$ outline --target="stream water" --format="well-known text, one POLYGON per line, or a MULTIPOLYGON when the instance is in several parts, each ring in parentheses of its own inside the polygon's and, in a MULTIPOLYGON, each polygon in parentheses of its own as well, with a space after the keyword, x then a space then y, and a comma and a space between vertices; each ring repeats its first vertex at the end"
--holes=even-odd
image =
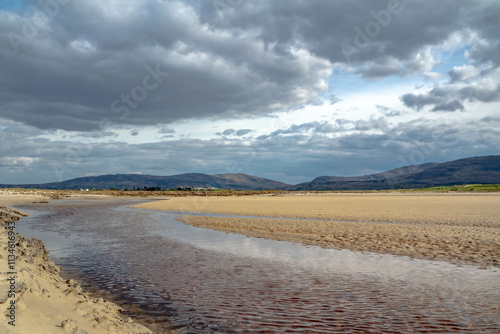
POLYGON ((41 239, 55 262, 64 268, 63 276, 77 278, 84 288, 119 304, 128 310, 129 315, 158 333, 172 331, 179 333, 448 333, 453 332, 500 333, 500 273, 495 269, 482 269, 466 266, 461 267, 444 262, 417 260, 396 256, 334 250, 242 236, 191 227, 175 220, 177 213, 139 210, 127 207, 140 201, 129 200, 64 200, 43 204, 19 205, 15 207, 31 213, 17 224, 17 231, 25 236, 41 239))

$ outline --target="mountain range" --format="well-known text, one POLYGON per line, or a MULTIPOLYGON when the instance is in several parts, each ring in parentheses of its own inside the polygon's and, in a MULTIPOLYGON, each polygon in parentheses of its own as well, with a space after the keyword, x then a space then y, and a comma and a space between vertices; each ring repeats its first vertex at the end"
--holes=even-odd
POLYGON ((136 174, 119 174, 83 177, 59 182, 40 184, 30 184, 16 185, 8 184, 0 185, 0 188, 11 188, 15 187, 24 188, 51 189, 118 189, 149 188, 176 189, 181 187, 186 189, 209 188, 244 190, 262 190, 266 189, 283 190, 375 190, 421 188, 439 186, 474 184, 500 184, 500 155, 460 159, 443 163, 429 163, 406 166, 375 174, 349 177, 321 176, 316 178, 311 181, 294 185, 240 173, 220 174, 210 175, 198 173, 191 173, 168 176, 159 176, 136 174))

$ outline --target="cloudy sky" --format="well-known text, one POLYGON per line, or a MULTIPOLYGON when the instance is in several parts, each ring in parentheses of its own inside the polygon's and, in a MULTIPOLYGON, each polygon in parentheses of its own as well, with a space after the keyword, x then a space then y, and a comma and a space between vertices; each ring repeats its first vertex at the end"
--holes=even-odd
POLYGON ((0 2, 0 183, 43 183, 91 175, 126 173, 169 175, 191 172, 212 174, 241 172, 291 183, 306 182, 319 175, 348 176, 384 171, 404 165, 448 161, 465 157, 500 154, 500 0, 472 0, 363 0, 179 0, 52 0, 32 1, 4 0, 0 2))

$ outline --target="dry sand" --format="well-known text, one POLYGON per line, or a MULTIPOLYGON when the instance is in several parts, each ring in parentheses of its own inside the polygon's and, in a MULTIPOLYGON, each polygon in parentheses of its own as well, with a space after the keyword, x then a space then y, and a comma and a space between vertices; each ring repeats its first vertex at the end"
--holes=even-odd
POLYGON ((483 266, 500 266, 500 194, 445 194, 370 193, 366 194, 347 194, 260 196, 245 197, 173 198, 166 201, 159 201, 142 204, 136 207, 148 209, 281 218, 299 218, 307 220, 229 217, 179 216, 179 220, 195 226, 259 237, 318 245, 323 247, 403 255, 432 260, 446 260, 456 263, 483 266))
POLYGON ((10 209, 5 205, 45 201, 49 199, 44 192, 30 191, 11 191, 1 190, 0 195, 0 271, 1 275, 0 292, 0 307, 4 316, 0 318, 0 334, 28 333, 32 334, 63 333, 87 334, 98 333, 127 333, 131 334, 152 333, 149 329, 128 319, 124 319, 120 314, 122 309, 117 305, 92 296, 82 291, 78 283, 72 280, 64 281, 59 274, 60 270, 49 257, 43 245, 38 239, 26 239, 19 234, 15 235, 16 243, 15 282, 14 287, 15 297, 9 298, 10 283, 6 280, 14 275, 8 274, 11 270, 8 265, 8 235, 7 222, 16 220, 26 214, 10 209), (13 319, 8 317, 11 312, 7 309, 15 301, 15 327, 8 323, 13 319))

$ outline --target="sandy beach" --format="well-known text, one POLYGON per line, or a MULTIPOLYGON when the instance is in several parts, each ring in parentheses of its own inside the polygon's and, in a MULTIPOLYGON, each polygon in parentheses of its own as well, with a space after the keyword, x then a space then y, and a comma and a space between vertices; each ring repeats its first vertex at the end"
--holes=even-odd
MULTIPOLYGON (((390 254, 430 260, 443 260, 459 264, 475 265, 481 267, 500 267, 500 193, 469 194, 425 193, 421 194, 401 193, 350 193, 320 194, 316 193, 230 197, 175 197, 137 205, 141 209, 164 210, 181 212, 177 219, 185 223, 199 227, 263 238, 282 240, 323 247, 390 254), (237 217, 218 217, 190 215, 189 212, 232 215, 237 217)), ((0 305, 4 305, 4 319, 0 324, 0 333, 152 333, 149 329, 122 317, 120 307, 83 291, 77 282, 61 278, 60 269, 49 257, 43 244, 39 240, 26 238, 15 233, 17 255, 15 265, 15 297, 7 298, 11 284, 4 278, 0 284, 0 305), (8 306, 13 299, 15 304, 15 327, 10 325, 8 306)), ((8 267, 8 223, 22 218, 25 213, 11 209, 8 205, 36 202, 40 203, 63 197, 69 197, 65 193, 30 190, 1 190, 0 195, 0 216, 3 227, 0 231, 0 271, 4 276, 12 270, 8 267)), ((114 198, 103 194, 71 194, 71 198, 114 198)))
POLYGON ((117 305, 94 296, 82 290, 78 283, 73 280, 64 280, 60 275, 60 268, 49 258, 44 246, 40 240, 34 239, 27 239, 17 233, 15 235, 16 248, 15 246, 16 258, 14 267, 10 267, 8 247, 9 227, 15 226, 11 222, 15 223, 26 214, 9 208, 8 205, 45 201, 51 200, 47 193, 35 191, 24 191, 20 192, 3 190, 0 193, 0 269, 2 276, 0 286, 0 304, 3 316, 0 322, 0 333, 10 334, 19 333, 41 334, 52 333, 73 333, 77 334, 106 333, 126 333, 131 334, 152 333, 147 328, 121 316, 122 309, 117 305), (8 274, 13 271, 17 274, 8 274))
POLYGON ((176 198, 142 204, 136 207, 147 209, 261 217, 267 218, 217 217, 181 215, 178 219, 188 224, 204 228, 278 240, 285 240, 328 248, 347 249, 407 256, 431 260, 444 260, 459 264, 469 264, 482 267, 489 266, 500 266, 500 195, 494 193, 476 194, 449 194, 425 193, 421 194, 401 193, 370 193, 366 194, 325 194, 269 196, 190 198, 176 198))

